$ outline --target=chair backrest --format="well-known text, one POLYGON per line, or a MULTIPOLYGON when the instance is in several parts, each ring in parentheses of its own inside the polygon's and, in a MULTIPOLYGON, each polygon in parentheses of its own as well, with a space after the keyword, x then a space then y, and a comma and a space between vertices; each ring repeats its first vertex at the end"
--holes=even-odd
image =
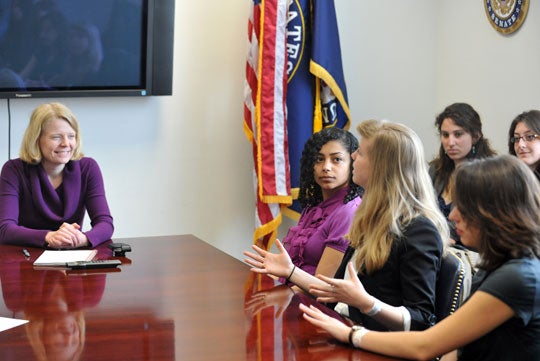
POLYGON ((435 314, 438 322, 454 312, 461 304, 466 296, 468 296, 468 290, 465 289, 466 278, 471 276, 467 271, 466 266, 462 259, 451 250, 447 250, 444 254, 441 261, 441 266, 436 287, 436 291, 435 314))

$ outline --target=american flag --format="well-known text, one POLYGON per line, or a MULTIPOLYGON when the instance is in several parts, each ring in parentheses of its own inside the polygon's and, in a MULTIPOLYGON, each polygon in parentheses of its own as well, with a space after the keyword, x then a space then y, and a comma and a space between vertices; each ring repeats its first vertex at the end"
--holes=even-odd
POLYGON ((288 0, 254 0, 252 10, 248 24, 248 48, 244 97, 244 130, 248 139, 252 144, 254 167, 254 180, 256 192, 256 224, 253 239, 266 249, 270 248, 276 236, 278 227, 281 222, 281 205, 290 205, 292 201, 290 190, 290 174, 288 152, 286 91, 287 87, 287 75, 286 28, 288 12, 288 0))

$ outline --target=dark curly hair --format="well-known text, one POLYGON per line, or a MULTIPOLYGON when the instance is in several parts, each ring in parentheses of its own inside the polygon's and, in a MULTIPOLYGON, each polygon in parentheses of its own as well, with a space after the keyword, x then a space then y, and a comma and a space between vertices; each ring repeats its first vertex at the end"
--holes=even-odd
MULTIPOLYGON (((497 153, 492 149, 489 141, 483 136, 482 129, 482 123, 479 115, 475 109, 470 105, 466 103, 455 103, 446 107, 436 118, 435 125, 440 134, 442 124, 445 119, 449 118, 453 120, 455 124, 463 128, 472 138, 478 140, 474 144, 474 152, 472 149, 467 156, 467 159, 484 158, 493 156, 497 153)), ((438 156, 429 163, 435 167, 436 181, 440 182, 446 186, 455 168, 454 161, 447 156, 441 142, 438 156)))
MULTIPOLYGON (((321 187, 316 182, 314 175, 314 166, 318 155, 322 147, 330 141, 338 141, 347 150, 350 155, 358 149, 358 141, 354 135, 348 131, 340 128, 332 127, 327 127, 318 132, 313 134, 306 142, 304 146, 301 158, 300 177, 300 187, 298 200, 302 208, 319 204, 323 199, 321 187)), ((352 162, 351 160, 349 179, 349 190, 347 194, 343 199, 343 203, 347 203, 358 196, 363 196, 363 188, 352 182, 352 162)))

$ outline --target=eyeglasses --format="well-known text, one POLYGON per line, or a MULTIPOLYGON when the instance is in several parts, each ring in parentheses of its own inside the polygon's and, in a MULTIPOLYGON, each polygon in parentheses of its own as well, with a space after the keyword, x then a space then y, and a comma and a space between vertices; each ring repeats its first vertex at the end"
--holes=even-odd
POLYGON ((536 134, 525 134, 527 135, 510 137, 510 142, 513 143, 519 143, 520 140, 523 139, 527 142, 533 142, 536 138, 540 138, 540 136, 536 134))

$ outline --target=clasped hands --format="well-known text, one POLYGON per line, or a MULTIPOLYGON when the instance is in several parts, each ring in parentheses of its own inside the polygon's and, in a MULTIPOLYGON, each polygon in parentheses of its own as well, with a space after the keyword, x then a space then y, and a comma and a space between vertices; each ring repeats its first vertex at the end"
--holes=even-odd
MULTIPOLYGON (((371 309, 375 301, 373 297, 367 293, 364 287, 359 279, 352 263, 348 262, 347 269, 349 279, 346 280, 327 277, 319 274, 314 278, 307 278, 306 285, 297 284, 301 287, 307 286, 309 293, 316 297, 318 302, 330 303, 341 302, 357 308, 362 312, 366 312, 371 309)), ((251 246, 255 252, 245 251, 245 262, 251 266, 251 271, 256 273, 267 274, 285 278, 289 276, 294 266, 288 254, 279 240, 275 240, 278 253, 271 253, 255 245, 251 246)))
POLYGON ((76 223, 71 224, 63 223, 57 231, 51 231, 46 234, 45 240, 49 247, 54 248, 78 248, 88 246, 89 242, 87 237, 84 233, 80 231, 80 226, 76 223))

